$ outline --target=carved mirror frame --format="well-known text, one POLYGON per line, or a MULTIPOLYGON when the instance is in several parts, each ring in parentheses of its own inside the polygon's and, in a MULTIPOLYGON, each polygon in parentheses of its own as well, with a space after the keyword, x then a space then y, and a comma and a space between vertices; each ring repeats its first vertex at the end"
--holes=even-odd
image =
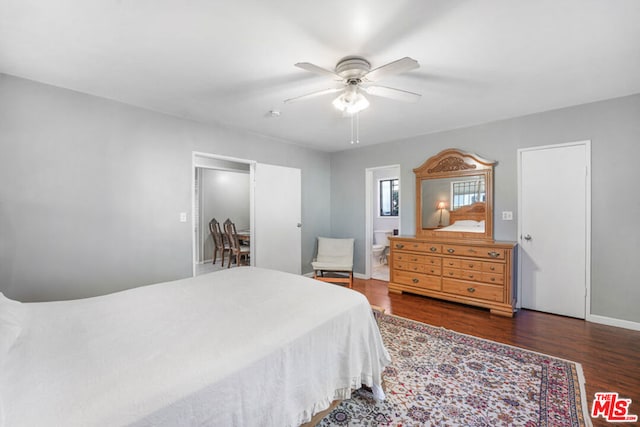
MULTIPOLYGON (((443 240, 454 240, 493 241, 493 170, 496 162, 484 159, 476 155, 455 149, 447 149, 428 159, 420 166, 412 170, 416 177, 416 237, 443 240), (484 216, 485 224, 484 233, 453 231, 436 231, 437 227, 427 227, 423 223, 423 209, 436 210, 436 206, 423 207, 423 181, 446 178, 463 178, 473 176, 483 176, 485 180, 485 197, 484 216)), ((478 220, 482 216, 481 207, 477 210, 474 205, 469 211, 470 218, 478 220)))

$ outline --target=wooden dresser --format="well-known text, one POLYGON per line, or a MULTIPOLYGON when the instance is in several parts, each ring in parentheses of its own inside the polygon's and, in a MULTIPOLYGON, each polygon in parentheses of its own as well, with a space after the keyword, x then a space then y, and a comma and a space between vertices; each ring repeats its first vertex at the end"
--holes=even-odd
POLYGON ((513 316, 515 304, 514 285, 515 269, 515 242, 489 242, 447 241, 408 237, 390 237, 390 274, 389 291, 397 293, 408 292, 451 301, 487 308, 493 313, 506 316, 513 316))

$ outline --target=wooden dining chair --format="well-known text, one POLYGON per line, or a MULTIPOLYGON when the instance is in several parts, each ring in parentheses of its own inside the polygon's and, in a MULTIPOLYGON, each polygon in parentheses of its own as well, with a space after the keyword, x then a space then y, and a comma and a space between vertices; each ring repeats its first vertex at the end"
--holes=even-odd
MULTIPOLYGON (((230 248, 228 240, 222 231, 219 222, 214 218, 209 222, 209 227, 214 243, 214 249, 212 265, 216 263, 218 252, 221 257, 221 265, 224 266, 225 254, 226 252, 230 252, 230 248)), ((228 255, 231 257, 231 254, 228 255)))
POLYGON ((228 269, 231 265, 232 257, 235 256, 236 265, 239 266, 240 265, 240 261, 243 257, 246 263, 248 263, 250 252, 250 247, 245 245, 241 245, 238 237, 236 228, 234 223, 227 219, 224 224, 225 232, 229 241, 230 249, 230 255, 228 265, 228 269))

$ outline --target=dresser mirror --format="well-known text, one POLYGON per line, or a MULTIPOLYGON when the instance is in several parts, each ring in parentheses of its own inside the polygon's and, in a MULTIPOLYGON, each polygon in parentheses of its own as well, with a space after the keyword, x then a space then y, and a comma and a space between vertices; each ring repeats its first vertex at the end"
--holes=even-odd
POLYGON ((430 158, 414 171, 416 178, 416 237, 424 237, 439 239, 459 239, 485 241, 493 241, 493 169, 495 162, 483 159, 476 155, 449 148, 430 158))

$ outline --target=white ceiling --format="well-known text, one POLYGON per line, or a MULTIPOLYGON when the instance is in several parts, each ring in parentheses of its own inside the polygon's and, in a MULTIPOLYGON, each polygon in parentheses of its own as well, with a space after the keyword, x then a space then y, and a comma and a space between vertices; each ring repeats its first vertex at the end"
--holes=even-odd
POLYGON ((330 79, 293 67, 295 62, 310 62, 332 70, 338 60, 348 55, 363 55, 376 67, 407 55, 419 61, 420 68, 379 83, 423 94, 416 105, 370 96, 371 107, 360 114, 360 146, 367 145, 636 93, 640 93, 640 0, 350 0, 88 0, 0 0, 0 72, 59 86, 198 121, 222 124, 328 151, 350 149, 350 122, 330 105, 335 94, 284 105, 282 100, 332 86, 330 79), (268 116, 270 109, 282 112, 278 118, 268 116))

